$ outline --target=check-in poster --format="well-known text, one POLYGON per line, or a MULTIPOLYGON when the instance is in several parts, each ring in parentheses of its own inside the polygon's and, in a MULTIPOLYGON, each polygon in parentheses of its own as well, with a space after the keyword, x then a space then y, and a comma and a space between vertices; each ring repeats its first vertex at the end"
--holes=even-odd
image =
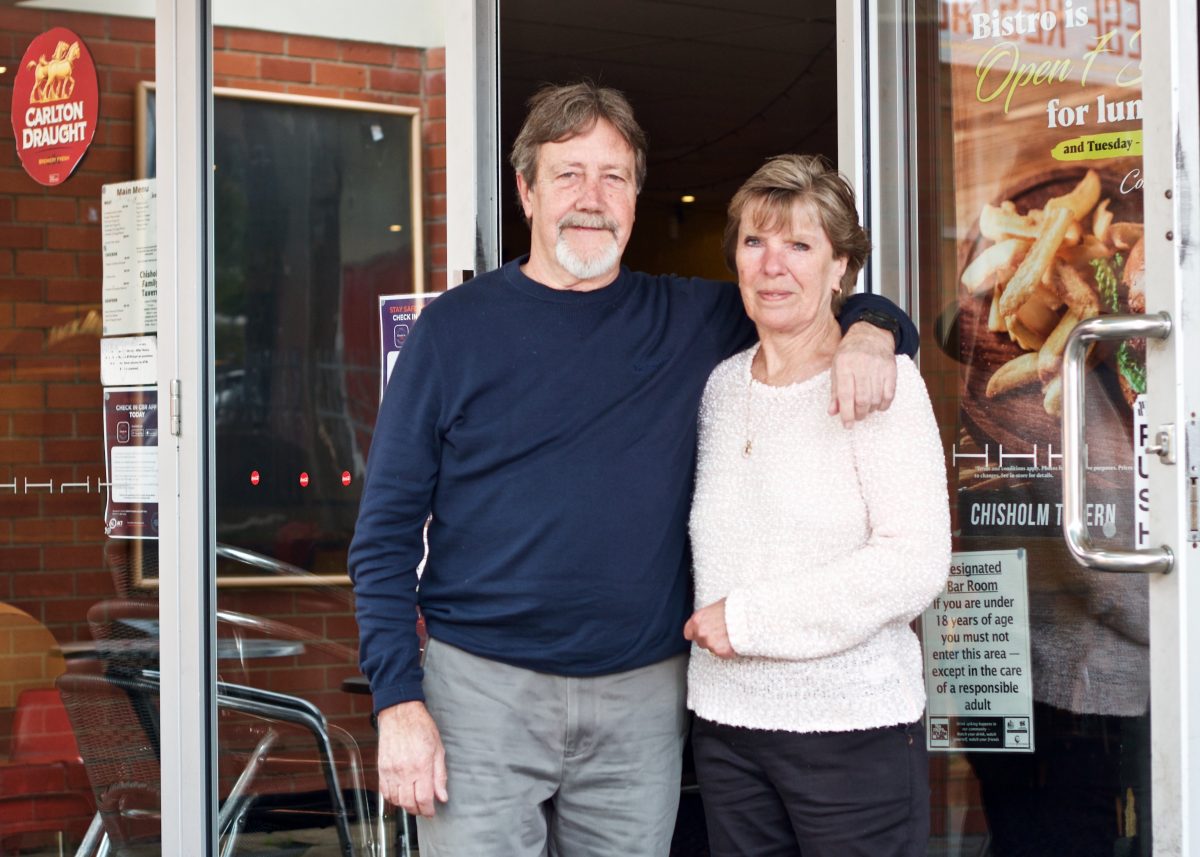
POLYGON ((157 538, 159 534, 158 471, 158 408, 156 386, 105 388, 104 393, 104 435, 108 498, 105 514, 105 533, 112 538, 145 539, 157 538))
POLYGON ((381 399, 399 354, 420 313, 427 304, 436 297, 438 293, 416 295, 415 294, 379 296, 380 338, 380 395, 381 399))
MULTIPOLYGON (((947 338, 961 363, 961 414, 964 431, 952 451, 961 533, 966 536, 1057 536, 1061 531, 1061 364, 1067 334, 1081 319, 1121 312, 1145 312, 1142 167, 1141 8, 1134 0, 980 0, 941 4, 942 59, 950 68, 953 145, 953 186, 957 244, 955 336, 947 338)), ((1132 407, 1146 385, 1144 341, 1098 346, 1090 353, 1087 383, 1087 522, 1093 534, 1132 544, 1134 531, 1132 407)))

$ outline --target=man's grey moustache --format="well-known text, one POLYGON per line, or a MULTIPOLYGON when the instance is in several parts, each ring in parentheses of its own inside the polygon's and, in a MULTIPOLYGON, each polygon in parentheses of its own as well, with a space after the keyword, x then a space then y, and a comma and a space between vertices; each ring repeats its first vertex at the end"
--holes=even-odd
POLYGON ((558 226, 559 230, 573 227, 580 228, 605 229, 615 234, 618 225, 613 221, 598 215, 569 215, 560 220, 558 226))

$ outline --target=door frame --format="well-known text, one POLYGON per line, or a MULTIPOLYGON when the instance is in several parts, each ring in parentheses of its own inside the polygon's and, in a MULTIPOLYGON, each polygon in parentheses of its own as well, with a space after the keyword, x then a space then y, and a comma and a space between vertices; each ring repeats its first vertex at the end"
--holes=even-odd
MULTIPOLYGON (((1200 619, 1200 586, 1189 585, 1190 577, 1200 571, 1200 550, 1188 519, 1200 470, 1200 428, 1192 428, 1193 456, 1187 456, 1187 423, 1196 426, 1200 403, 1200 372, 1184 378, 1183 366, 1200 364, 1200 228, 1200 95, 1196 87, 1198 14, 1196 0, 1165 0, 1166 9, 1143 15, 1143 42, 1156 48, 1143 51, 1144 217, 1147 240, 1147 312, 1168 311, 1175 323, 1170 339, 1148 343, 1147 368, 1153 380, 1146 400, 1151 437, 1161 425, 1175 425, 1179 463, 1169 467, 1150 455, 1150 544, 1170 547, 1176 560, 1173 571, 1150 579, 1151 772, 1154 854, 1200 854, 1200 634, 1189 633, 1189 619, 1200 619)), ((916 244, 912 159, 917 156, 914 97, 903 82, 913 79, 915 0, 838 0, 839 165, 861 191, 864 219, 875 241, 875 264, 866 277, 870 290, 887 295, 917 317, 916 244)))

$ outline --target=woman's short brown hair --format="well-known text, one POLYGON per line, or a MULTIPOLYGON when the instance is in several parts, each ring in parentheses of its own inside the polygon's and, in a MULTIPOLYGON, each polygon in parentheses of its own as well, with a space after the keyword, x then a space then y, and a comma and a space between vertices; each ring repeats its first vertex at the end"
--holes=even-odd
POLYGON ((823 156, 789 154, 772 157, 742 185, 730 201, 723 241, 725 260, 730 270, 736 274, 736 252, 742 219, 748 212, 754 219, 756 228, 771 230, 790 222, 797 205, 807 205, 831 243, 834 259, 844 258, 848 261, 839 293, 834 295, 833 308, 835 313, 851 291, 871 249, 869 237, 859 222, 853 187, 823 156))
POLYGON ((536 179, 537 157, 540 146, 548 142, 560 142, 591 130, 598 121, 603 119, 611 124, 634 151, 636 187, 640 193, 647 171, 646 156, 647 144, 644 132, 635 119, 633 108, 621 91, 585 80, 572 84, 543 86, 528 101, 528 114, 512 148, 510 162, 514 170, 523 177, 526 183, 532 185, 536 179))

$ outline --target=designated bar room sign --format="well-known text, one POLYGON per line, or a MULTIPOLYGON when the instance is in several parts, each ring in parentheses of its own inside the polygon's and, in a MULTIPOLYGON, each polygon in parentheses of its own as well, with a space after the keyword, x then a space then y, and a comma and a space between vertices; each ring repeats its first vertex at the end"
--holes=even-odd
POLYGON ((922 621, 925 679, 928 701, 926 723, 928 749, 940 751, 954 750, 1032 752, 1034 748, 1028 605, 1025 550, 954 553, 946 589, 924 613, 922 621))

